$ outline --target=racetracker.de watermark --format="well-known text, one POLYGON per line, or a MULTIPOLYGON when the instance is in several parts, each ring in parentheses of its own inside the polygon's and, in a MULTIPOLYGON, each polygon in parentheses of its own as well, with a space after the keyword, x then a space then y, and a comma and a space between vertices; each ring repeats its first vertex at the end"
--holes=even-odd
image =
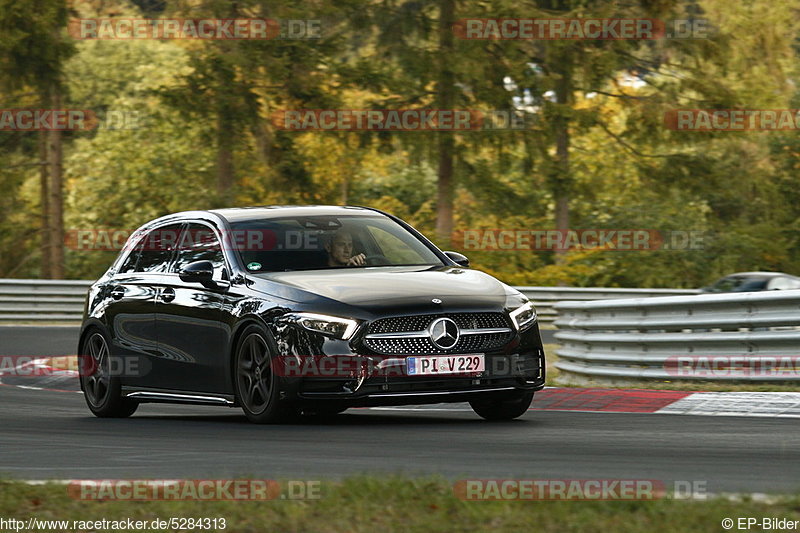
POLYGON ((51 130, 64 131, 87 130, 93 129, 97 124, 97 118, 93 111, 77 109, 0 109, 0 131, 44 131, 51 130))
POLYGON ((447 356, 365 355, 342 354, 344 355, 281 355, 271 359, 271 370, 275 375, 292 378, 333 378, 348 379, 356 377, 428 377, 432 375, 457 378, 481 376, 485 374, 494 377, 523 375, 525 371, 525 359, 516 354, 486 357, 476 354, 463 354, 447 356))
POLYGON ((671 376, 678 378, 732 378, 759 378, 790 379, 800 377, 800 355, 762 355, 681 355, 671 356, 664 361, 664 370, 671 376))
POLYGON ((677 131, 699 131, 703 132, 716 131, 784 131, 800 129, 800 109, 678 109, 665 112, 664 123, 666 128, 677 131))
POLYGON ((453 25, 453 34, 462 39, 489 40, 642 40, 708 38, 710 34, 710 25, 706 19, 680 19, 664 21, 650 18, 469 18, 460 20, 453 25))
POLYGON ((52 362, 52 358, 41 356, 4 355, 0 357, 0 377, 6 376, 15 377, 49 377, 66 374, 75 374, 76 370, 69 370, 53 366, 52 362))
POLYGON ((302 109, 298 110, 279 110, 272 113, 271 120, 273 126, 281 130, 294 131, 451 131, 456 132, 506 130, 522 130, 531 129, 533 118, 526 114, 509 110, 430 109, 302 109))
POLYGON ((72 38, 82 40, 126 40, 155 39, 244 40, 307 39, 321 39, 321 20, 313 19, 226 18, 214 18, 192 19, 179 18, 145 19, 119 18, 86 18, 84 19, 73 19, 68 22, 68 33, 72 38))
POLYGON ((457 498, 468 501, 499 501, 504 500, 527 501, 611 501, 617 500, 648 501, 666 498, 681 499, 707 499, 707 482, 699 480, 676 480, 671 482, 649 479, 469 479, 457 481, 453 487, 454 493, 457 498))
POLYGON ((34 378, 70 375, 77 375, 85 377, 93 376, 99 372, 105 375, 119 377, 141 377, 147 375, 151 370, 152 365, 148 358, 138 355, 131 355, 121 356, 110 354, 104 354, 103 360, 89 355, 47 357, 43 356, 11 355, 0 356, 0 376, 34 378))
POLYGON ((19 108, 15 109, 0 109, 0 131, 85 131, 97 129, 120 130, 140 129, 142 117, 140 112, 133 110, 108 110, 98 113, 92 110, 74 109, 46 109, 19 108))
POLYGON ((123 480, 73 480, 67 486, 67 493, 72 499, 88 501, 108 501, 112 500, 133 501, 268 501, 281 499, 286 500, 317 500, 321 498, 321 481, 292 480, 282 483, 273 480, 259 479, 221 479, 187 480, 151 479, 141 480, 131 479, 123 480))
POLYGON ((665 231, 650 229, 585 229, 547 230, 506 228, 508 229, 475 229, 457 230, 451 236, 452 244, 465 250, 500 251, 527 250, 532 251, 604 250, 611 251, 639 251, 662 250, 687 251, 700 250, 705 249, 706 232, 698 230, 673 230, 665 231))
POLYGON ((193 250, 202 247, 206 249, 227 249, 243 251, 266 251, 280 249, 293 250, 316 249, 318 236, 314 233, 300 230, 296 231, 286 231, 279 234, 275 231, 264 229, 233 230, 216 233, 211 230, 191 230, 183 231, 168 229, 158 229, 149 232, 143 237, 134 230, 104 229, 70 229, 65 231, 64 244, 68 249, 84 251, 114 251, 127 250, 135 247, 143 251, 193 250))

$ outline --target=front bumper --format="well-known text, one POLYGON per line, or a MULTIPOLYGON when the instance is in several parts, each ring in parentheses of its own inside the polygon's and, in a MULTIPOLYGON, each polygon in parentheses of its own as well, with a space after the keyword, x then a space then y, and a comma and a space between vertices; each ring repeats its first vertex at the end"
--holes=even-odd
MULTIPOLYGON (((538 327, 534 326, 519 334, 503 349, 484 354, 486 370, 478 374, 443 376, 408 376, 405 371, 405 356, 379 357, 374 354, 360 354, 353 351, 352 355, 364 359, 375 357, 378 362, 369 368, 374 369, 385 365, 393 367, 383 372, 365 371, 355 372, 347 376, 319 376, 296 378, 284 377, 283 389, 290 400, 328 407, 351 407, 459 402, 474 400, 488 393, 501 394, 506 393, 513 394, 523 391, 531 392, 543 389, 546 376, 545 358, 538 327)), ((329 346, 331 357, 341 357, 343 345, 329 346)))
POLYGON ((327 406, 356 407, 422 404, 439 403, 467 402, 489 393, 513 393, 519 391, 534 392, 543 388, 544 382, 515 379, 492 380, 487 379, 463 381, 452 379, 453 380, 423 381, 412 384, 389 383, 377 386, 370 384, 352 393, 314 392, 302 391, 297 394, 297 399, 307 403, 327 406))

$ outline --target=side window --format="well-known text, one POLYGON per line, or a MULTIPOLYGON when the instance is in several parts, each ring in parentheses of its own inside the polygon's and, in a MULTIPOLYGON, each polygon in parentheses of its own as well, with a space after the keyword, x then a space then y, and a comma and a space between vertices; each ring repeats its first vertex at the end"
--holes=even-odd
POLYGON ((140 248, 141 244, 138 244, 134 250, 132 250, 118 270, 118 273, 124 274, 125 273, 132 273, 136 271, 136 267, 140 252, 140 248))
POLYGON ((181 224, 173 224, 154 229, 145 236, 137 247, 139 258, 136 267, 136 272, 166 272, 168 264, 171 258, 177 242, 180 232, 181 224))
POLYGON ((224 256, 218 239, 212 229, 202 224, 196 223, 190 223, 182 236, 179 244, 177 257, 174 265, 172 271, 177 272, 189 264, 196 261, 206 260, 211 261, 214 266, 215 273, 221 272, 225 265, 224 256))
POLYGON ((126 243, 125 246, 131 248, 130 252, 119 268, 117 272, 123 274, 136 272, 137 263, 143 246, 143 242, 138 232, 132 235, 126 243))
POLYGON ((733 278, 728 277, 720 280, 713 285, 714 292, 729 292, 734 288, 736 284, 733 278))

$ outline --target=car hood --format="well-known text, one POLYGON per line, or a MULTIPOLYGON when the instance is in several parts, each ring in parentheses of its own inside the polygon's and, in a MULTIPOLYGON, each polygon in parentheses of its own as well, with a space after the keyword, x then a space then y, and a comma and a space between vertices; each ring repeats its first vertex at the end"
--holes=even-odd
POLYGON ((271 284, 268 292, 278 292, 283 297, 300 302, 311 302, 324 298, 369 310, 391 307, 393 312, 407 308, 428 308, 432 310, 454 310, 464 308, 504 308, 508 294, 517 294, 514 290, 489 275, 479 271, 455 267, 418 267, 375 267, 328 270, 300 271, 261 274, 254 276, 271 284), (433 298, 441 300, 441 304, 432 303, 433 298))

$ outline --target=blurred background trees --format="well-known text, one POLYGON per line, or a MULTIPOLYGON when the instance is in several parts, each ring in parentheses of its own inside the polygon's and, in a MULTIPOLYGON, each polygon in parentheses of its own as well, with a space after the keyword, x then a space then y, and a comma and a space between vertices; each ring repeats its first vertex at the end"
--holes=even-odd
POLYGON ((800 146, 797 131, 743 132, 679 132, 664 128, 664 112, 678 108, 798 109, 798 0, 731 3, 723 0, 606 2, 592 0, 488 1, 458 0, 228 1, 206 0, 0 0, 0 63, 4 108, 72 108, 135 117, 127 125, 72 132, 0 132, 0 277, 92 278, 101 274, 116 253, 63 248, 64 229, 133 228, 150 219, 174 211, 236 205, 325 203, 375 206, 399 215, 445 247, 465 252, 476 266, 512 284, 563 284, 581 286, 697 287, 731 271, 764 269, 800 274, 800 190, 797 186, 800 146), (639 41, 611 40, 464 40, 449 30, 455 20, 488 17, 708 19, 708 38, 639 41), (65 31, 66 19, 79 17, 320 19, 321 38, 211 41, 189 40, 71 40, 65 31), (273 113, 293 109, 402 109, 406 108, 499 110, 525 118, 526 130, 447 132, 286 131, 275 127, 273 113), (459 249, 458 231, 478 229, 642 229, 704 232, 703 249, 688 251, 478 251, 459 249))

